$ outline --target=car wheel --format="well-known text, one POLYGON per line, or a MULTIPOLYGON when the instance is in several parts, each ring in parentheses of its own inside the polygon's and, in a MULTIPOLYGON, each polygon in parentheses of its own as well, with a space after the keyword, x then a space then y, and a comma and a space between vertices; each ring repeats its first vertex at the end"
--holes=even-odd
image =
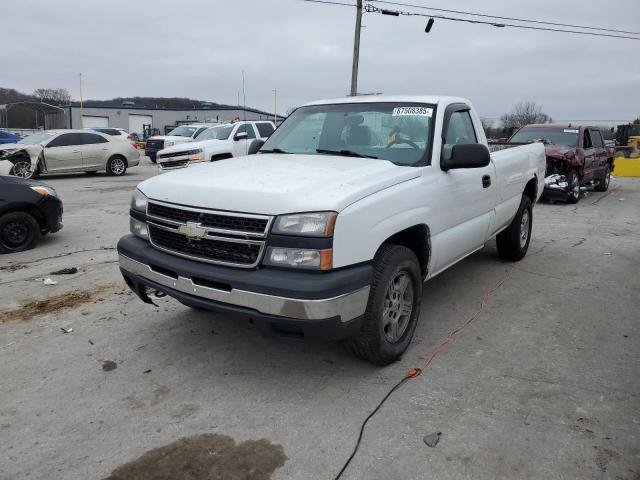
POLYGON ((345 341, 347 348, 357 356, 377 365, 384 366, 397 361, 406 350, 412 339, 419 317, 422 292, 422 283, 420 266, 416 255, 406 247, 394 245, 383 245, 374 260, 374 274, 363 324, 359 333, 345 341))
POLYGON ((22 159, 22 158, 16 162, 15 162, 11 170, 12 175, 20 177, 29 179, 37 177, 37 168, 32 170, 30 159, 22 159))
POLYGON ((597 191, 604 192, 608 190, 610 182, 611 172, 611 167, 608 163, 605 170, 605 171, 602 177, 594 188, 597 191))
POLYGON ((31 215, 25 212, 11 212, 0 217, 0 253, 8 253, 24 251, 33 248, 41 237, 40 226, 35 218, 31 215))
POLYGON ((578 174, 575 170, 572 170, 567 177, 569 188, 568 196, 566 201, 571 204, 575 204, 579 202, 580 198, 580 180, 578 174))
POLYGON ((116 176, 120 176, 125 174, 127 168, 127 164, 124 157, 117 155, 119 156, 114 156, 110 158, 107 164, 106 170, 109 175, 116 176))
POLYGON ((529 196, 523 196, 518 210, 514 218, 508 228, 499 233, 496 238, 497 248, 499 256, 505 260, 516 261, 520 260, 526 255, 530 242, 533 219, 532 210, 532 204, 529 196))

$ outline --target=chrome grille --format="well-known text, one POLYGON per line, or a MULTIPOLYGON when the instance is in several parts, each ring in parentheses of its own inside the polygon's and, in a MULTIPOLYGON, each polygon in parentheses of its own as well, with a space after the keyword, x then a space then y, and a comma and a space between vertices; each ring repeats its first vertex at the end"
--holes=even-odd
POLYGON ((271 223, 272 217, 267 216, 207 210, 149 201, 147 207, 147 212, 150 240, 154 247, 177 255, 217 264, 248 268, 256 267, 261 260, 265 246, 265 239, 271 223))
POLYGON ((184 167, 188 165, 189 161, 188 159, 183 159, 183 160, 161 161, 159 165, 161 169, 168 169, 179 168, 184 167))

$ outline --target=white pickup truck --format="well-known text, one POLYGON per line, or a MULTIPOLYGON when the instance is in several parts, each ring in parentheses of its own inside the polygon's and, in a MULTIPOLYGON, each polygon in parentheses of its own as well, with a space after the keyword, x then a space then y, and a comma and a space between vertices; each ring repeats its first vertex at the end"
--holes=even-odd
POLYGON ((514 262, 525 256, 530 242, 533 207, 544 188, 545 159, 544 144, 531 144, 490 154, 481 123, 470 102, 462 98, 427 96, 368 96, 313 102, 295 110, 264 144, 257 155, 198 165, 142 181, 133 195, 130 213, 131 233, 118 242, 120 269, 128 285, 143 301, 150 303, 149 292, 166 294, 189 306, 248 317, 267 334, 325 339, 344 339, 355 354, 380 366, 396 361, 409 346, 420 314, 423 283, 480 248, 495 236, 500 257, 514 262))
POLYGON ((178 168, 183 168, 194 162, 213 161, 242 156, 249 154, 250 145, 255 139, 266 140, 276 128, 272 121, 248 121, 218 125, 201 132, 194 142, 176 145, 162 150, 157 153, 157 162, 161 173, 178 168))
POLYGON ((182 125, 175 128, 166 135, 156 135, 147 139, 145 146, 145 153, 155 164, 157 157, 157 153, 161 150, 175 145, 192 142, 203 132, 213 125, 211 124, 191 124, 189 125, 182 125))

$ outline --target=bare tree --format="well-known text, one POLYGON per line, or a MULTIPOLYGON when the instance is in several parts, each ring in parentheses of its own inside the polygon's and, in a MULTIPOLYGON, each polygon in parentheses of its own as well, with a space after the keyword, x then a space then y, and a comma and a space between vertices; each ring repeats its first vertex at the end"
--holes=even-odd
POLYGON ((528 124, 539 123, 551 123, 552 121, 551 117, 542 112, 542 108, 535 103, 537 102, 526 101, 528 102, 520 102, 513 107, 511 112, 503 115, 500 119, 505 129, 511 129, 520 128, 528 124))
POLYGON ((70 103, 71 99, 71 96, 68 90, 63 88, 39 88, 34 90, 32 95, 41 101, 41 102, 48 103, 55 105, 64 105, 70 103))

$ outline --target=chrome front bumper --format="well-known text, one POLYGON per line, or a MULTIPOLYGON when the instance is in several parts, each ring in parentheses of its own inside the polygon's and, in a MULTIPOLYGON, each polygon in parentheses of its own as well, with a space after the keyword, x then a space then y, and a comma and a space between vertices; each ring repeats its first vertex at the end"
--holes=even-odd
POLYGON ((221 303, 255 310, 266 315, 272 315, 305 321, 313 321, 339 317, 342 322, 347 322, 363 315, 367 305, 370 287, 366 286, 355 291, 334 297, 322 299, 301 299, 282 297, 238 289, 222 290, 196 284, 189 278, 179 276, 175 278, 153 270, 149 265, 142 263, 120 254, 119 258, 120 268, 125 271, 140 278, 148 280, 157 284, 182 293, 221 303))

